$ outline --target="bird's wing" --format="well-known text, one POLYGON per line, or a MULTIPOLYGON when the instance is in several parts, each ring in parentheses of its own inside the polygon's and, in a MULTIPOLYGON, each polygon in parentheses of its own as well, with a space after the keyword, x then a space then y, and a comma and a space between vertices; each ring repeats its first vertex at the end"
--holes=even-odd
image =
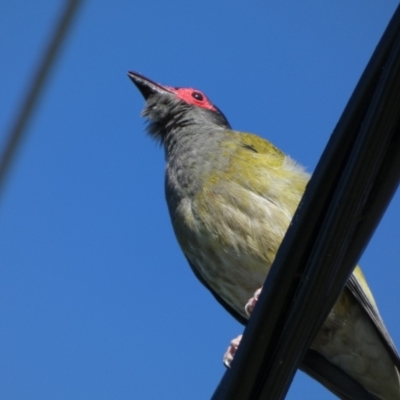
POLYGON ((376 396, 369 392, 361 385, 339 368, 331 363, 324 357, 314 350, 309 349, 303 359, 300 369, 308 374, 323 385, 342 400, 357 400, 361 399, 366 400, 379 400, 376 396))
MULTIPOLYGON (((375 396, 370 393, 348 375, 344 371, 330 363, 327 359, 315 351, 308 350, 301 364, 300 369, 305 372, 343 400, 378 400, 375 396)), ((189 264, 195 275, 199 280, 211 293, 215 298, 237 321, 243 325, 247 325, 247 319, 237 312, 214 291, 207 283, 192 263, 187 259, 189 264)))
POLYGON ((357 266, 347 283, 347 287, 355 298, 365 311, 374 324, 380 335, 382 336, 383 342, 397 368, 400 369, 400 358, 395 346, 386 328, 380 315, 374 300, 363 275, 359 268, 357 266))

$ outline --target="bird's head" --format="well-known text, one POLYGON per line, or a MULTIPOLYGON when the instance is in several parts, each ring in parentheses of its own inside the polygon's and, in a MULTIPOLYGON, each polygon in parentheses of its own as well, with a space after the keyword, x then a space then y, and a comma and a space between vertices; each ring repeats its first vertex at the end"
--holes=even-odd
POLYGON ((151 136, 163 143, 167 134, 175 129, 190 127, 197 125, 205 128, 212 127, 218 127, 226 129, 230 129, 230 125, 221 111, 214 105, 209 100, 203 93, 198 90, 191 88, 180 88, 160 85, 141 75, 135 72, 129 72, 128 76, 133 81, 147 102, 141 114, 149 120, 149 124, 147 129, 151 136))

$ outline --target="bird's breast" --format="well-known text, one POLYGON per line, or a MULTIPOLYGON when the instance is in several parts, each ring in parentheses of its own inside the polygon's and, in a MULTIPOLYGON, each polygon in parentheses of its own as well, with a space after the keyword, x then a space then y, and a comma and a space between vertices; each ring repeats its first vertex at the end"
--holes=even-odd
POLYGON ((176 194, 169 197, 169 206, 172 223, 179 243, 184 253, 198 273, 217 294, 240 314, 245 316, 244 306, 257 288, 262 286, 290 220, 287 212, 269 201, 237 185, 233 182, 226 182, 222 187, 217 185, 209 187, 205 186, 192 197, 181 197, 176 194))

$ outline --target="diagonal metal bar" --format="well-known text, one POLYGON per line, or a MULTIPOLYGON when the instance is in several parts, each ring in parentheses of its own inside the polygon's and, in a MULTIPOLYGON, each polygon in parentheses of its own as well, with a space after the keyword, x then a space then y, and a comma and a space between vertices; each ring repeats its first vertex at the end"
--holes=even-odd
POLYGON ((34 110, 36 104, 42 92, 49 74, 64 41, 81 2, 81 0, 69 0, 66 5, 58 22, 43 57, 33 78, 26 96, 23 100, 18 113, 7 137, 5 146, 0 159, 0 193, 14 156, 26 130, 27 125, 34 110))
MULTIPOLYGON (((227 371, 213 396, 213 400, 283 399, 300 363, 308 370, 310 359, 308 349, 317 331, 331 309, 373 233, 398 185, 400 175, 400 7, 395 13, 362 76, 320 160, 278 253, 252 317, 246 329, 231 370, 227 371)), ((314 376, 329 387, 329 382, 315 374, 314 376)))

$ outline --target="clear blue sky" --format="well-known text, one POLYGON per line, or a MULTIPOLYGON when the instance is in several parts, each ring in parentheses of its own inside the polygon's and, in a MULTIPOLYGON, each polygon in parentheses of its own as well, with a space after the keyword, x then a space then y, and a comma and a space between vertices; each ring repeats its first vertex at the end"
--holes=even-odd
MULTIPOLYGON (((164 198, 163 180, 164 152, 146 136, 140 112, 145 102, 125 74, 132 69, 162 83, 174 86, 193 86, 205 92, 227 117, 234 128, 263 135, 312 171, 341 113, 396 6, 396 1, 373 2, 357 1, 314 2, 293 0, 284 2, 151 1, 85 2, 49 81, 0 199, 0 399, 209 399, 224 372, 221 357, 228 344, 242 329, 195 279, 174 239, 164 198)), ((4 2, 0 16, 1 97, 0 109, 1 144, 58 15, 62 1, 4 2)), ((388 328, 396 344, 400 346, 399 296, 400 270, 400 195, 396 195, 361 262, 388 328)), ((287 399, 334 399, 325 389, 299 371, 287 399)))

